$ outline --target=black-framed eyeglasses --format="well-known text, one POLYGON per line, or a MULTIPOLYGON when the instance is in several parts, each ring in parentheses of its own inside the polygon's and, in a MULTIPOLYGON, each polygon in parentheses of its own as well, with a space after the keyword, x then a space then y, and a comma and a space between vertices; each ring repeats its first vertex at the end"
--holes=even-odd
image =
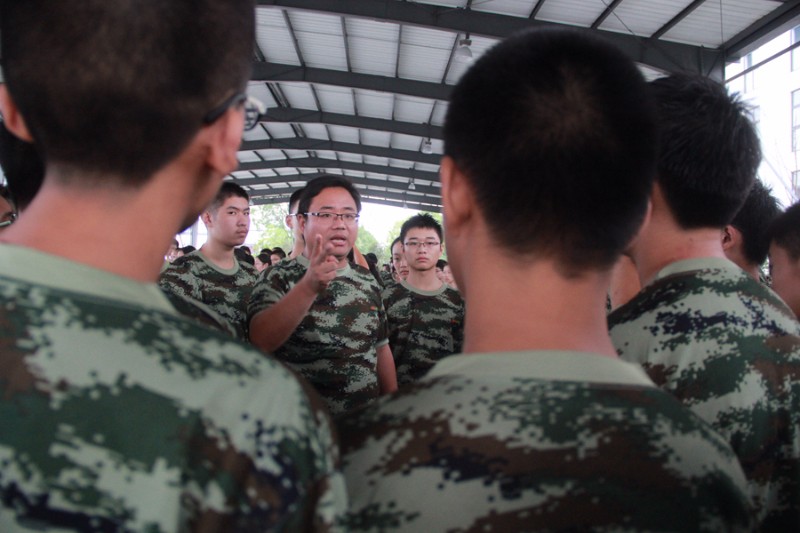
POLYGON ((316 217, 322 222, 331 223, 337 218, 338 218, 349 224, 355 224, 359 219, 360 215, 356 213, 344 213, 322 212, 308 212, 303 214, 307 216, 310 215, 316 217))
POLYGON ((229 108, 244 105, 244 131, 253 129, 258 123, 261 117, 265 115, 267 110, 266 105, 254 97, 250 96, 245 93, 236 93, 228 98, 219 105, 207 113, 203 119, 204 124, 211 124, 220 118, 229 108))
POLYGON ((433 248, 439 246, 441 242, 435 241, 409 241, 404 243, 404 246, 414 249, 421 247, 433 248))
POLYGON ((0 218, 0 229, 7 227, 14 223, 18 217, 17 213, 13 212, 8 212, 3 214, 0 218))

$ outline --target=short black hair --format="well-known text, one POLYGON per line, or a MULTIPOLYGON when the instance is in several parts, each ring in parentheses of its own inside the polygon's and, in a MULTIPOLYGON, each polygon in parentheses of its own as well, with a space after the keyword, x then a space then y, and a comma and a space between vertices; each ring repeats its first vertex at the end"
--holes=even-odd
POLYGON ((743 205, 739 210, 730 224, 742 234, 743 248, 743 253, 748 262, 759 265, 763 264, 767 259, 770 245, 769 230, 773 221, 781 212, 777 199, 772 195, 770 190, 760 180, 756 180, 743 205))
POLYGON ((0 5, 0 43, 5 81, 48 167, 57 166, 59 179, 138 186, 182 151, 203 125, 205 116, 232 94, 242 91, 250 77, 255 39, 255 12, 253 0, 83 0, 77 3, 64 0, 4 1, 0 5))
POLYGON ((40 189, 44 179, 44 164, 38 150, 34 144, 21 140, 10 132, 6 127, 4 122, 0 121, 0 165, 6 178, 11 197, 17 208, 21 211, 26 209, 40 189))
POLYGON ((306 187, 304 187, 294 191, 291 195, 288 203, 289 207, 289 214, 297 214, 291 212, 292 204, 299 208, 299 202, 302 195, 306 187))
POLYGON ((769 234, 771 242, 786 250, 788 254, 793 261, 800 259, 800 202, 794 204, 787 209, 774 220, 769 230, 769 234))
POLYGON ((439 237, 440 241, 443 241, 443 231, 440 223, 429 214, 425 213, 419 213, 411 217, 403 223, 401 227, 400 238, 401 242, 404 242, 407 233, 410 229, 419 228, 434 229, 439 237))
POLYGON ((761 160, 761 150, 758 135, 748 116, 747 107, 734 96, 729 96, 724 86, 708 78, 699 75, 676 74, 649 82, 655 100, 658 114, 659 146, 657 181, 678 224, 684 229, 705 228, 721 228, 730 223, 744 202, 756 178, 756 173, 761 160))
POLYGON ((493 238, 503 247, 516 255, 534 254, 553 258, 567 276, 588 269, 609 269, 639 229, 645 214, 654 172, 655 148, 654 110, 643 77, 634 64, 621 51, 587 32, 563 29, 534 29, 512 36, 485 53, 460 80, 452 93, 444 128, 445 151, 466 175, 493 238))
POLYGON ((276 247, 272 249, 271 254, 271 255, 274 254, 279 256, 283 259, 284 258, 286 258, 286 252, 280 247, 276 247))
POLYGON ((243 187, 232 181, 224 181, 221 186, 219 191, 210 205, 207 211, 214 212, 220 208, 227 199, 233 196, 243 198, 249 202, 249 195, 243 187))
POLYGON ((344 177, 332 175, 324 175, 311 180, 307 184, 303 190, 298 206, 298 214, 303 214, 307 213, 313 199, 325 189, 330 188, 343 188, 347 190, 355 202, 357 212, 361 212, 361 201, 360 194, 352 183, 344 177))
POLYGON ((439 259, 436 264, 436 267, 440 269, 444 269, 444 267, 448 265, 448 262, 446 260, 440 259, 439 259))

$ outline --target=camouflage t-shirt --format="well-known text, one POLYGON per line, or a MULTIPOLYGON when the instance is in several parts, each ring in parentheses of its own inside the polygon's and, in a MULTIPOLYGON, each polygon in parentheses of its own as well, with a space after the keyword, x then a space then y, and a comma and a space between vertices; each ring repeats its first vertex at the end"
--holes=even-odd
MULTIPOLYGON (((307 378, 325 400, 333 414, 339 414, 369 403, 378 397, 379 391, 376 368, 377 362, 377 347, 386 344, 386 319, 380 296, 380 288, 370 271, 356 265, 349 264, 336 272, 337 276, 316 299, 308 313, 286 342, 274 352, 275 356, 307 378)), ((304 275, 309 263, 303 255, 295 259, 283 261, 263 271, 252 292, 248 313, 250 317, 280 301, 304 275)))
POLYGON ((0 450, 0 531, 146 531, 150 532, 279 530, 290 531, 331 526, 346 507, 346 495, 331 426, 321 400, 278 362, 238 342, 175 314, 156 284, 144 284, 49 255, 9 245, 0 245, 0 450))
POLYGON ((640 364, 657 385, 670 392, 728 439, 743 466, 763 530, 800 530, 800 336, 800 326, 789 309, 773 292, 727 260, 707 258, 676 262, 661 270, 653 281, 634 298, 609 316, 610 333, 615 347, 624 360, 640 364))
POLYGON ((403 385, 414 382, 425 374, 436 362, 444 357, 461 351, 463 343, 464 311, 464 301, 459 292, 445 284, 437 291, 425 291, 416 289, 404 281, 383 289, 382 296, 387 315, 388 337, 396 367, 398 384, 403 385))
POLYGON ((173 303, 178 311, 186 314, 190 318, 199 319, 194 312, 187 312, 179 299, 170 296, 173 295, 198 301, 204 304, 229 323, 236 333, 238 339, 247 341, 247 303, 258 273, 253 266, 235 260, 232 269, 224 269, 216 265, 206 258, 199 249, 175 260, 160 276, 159 285, 173 303))
POLYGON ((598 355, 573 352, 537 352, 455 355, 440 361, 425 377, 401 391, 338 421, 351 508, 342 524, 353 531, 441 532, 446 531, 717 531, 730 530, 749 531, 751 512, 744 476, 727 442, 668 394, 655 387, 638 367, 598 355))

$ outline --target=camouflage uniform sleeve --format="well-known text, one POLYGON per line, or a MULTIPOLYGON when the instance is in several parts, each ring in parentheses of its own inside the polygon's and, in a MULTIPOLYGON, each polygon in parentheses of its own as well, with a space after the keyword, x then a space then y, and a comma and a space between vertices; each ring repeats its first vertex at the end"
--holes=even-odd
POLYGON ((196 277, 192 271, 192 262, 182 257, 174 262, 160 275, 158 285, 166 295, 173 294, 198 301, 202 301, 202 293, 196 277))
POLYGON ((247 312, 248 322, 259 312, 270 307, 282 299, 305 273, 305 268, 293 261, 288 263, 282 262, 265 269, 257 278, 249 299, 247 312))
POLYGON ((393 284, 382 291, 382 302, 385 309, 387 328, 387 336, 395 361, 399 360, 403 357, 405 344, 406 344, 408 335, 408 320, 410 311, 407 299, 402 297, 408 295, 408 291, 399 284, 393 284))

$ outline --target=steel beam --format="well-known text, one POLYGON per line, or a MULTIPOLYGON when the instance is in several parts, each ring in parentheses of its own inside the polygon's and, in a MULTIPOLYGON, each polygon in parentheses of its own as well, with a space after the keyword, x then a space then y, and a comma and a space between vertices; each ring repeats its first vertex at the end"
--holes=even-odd
POLYGON ((329 151, 358 154, 438 165, 442 156, 437 154, 424 154, 415 150, 405 150, 368 145, 309 138, 289 137, 243 142, 239 150, 244 151, 268 150, 272 149, 283 150, 329 151))

